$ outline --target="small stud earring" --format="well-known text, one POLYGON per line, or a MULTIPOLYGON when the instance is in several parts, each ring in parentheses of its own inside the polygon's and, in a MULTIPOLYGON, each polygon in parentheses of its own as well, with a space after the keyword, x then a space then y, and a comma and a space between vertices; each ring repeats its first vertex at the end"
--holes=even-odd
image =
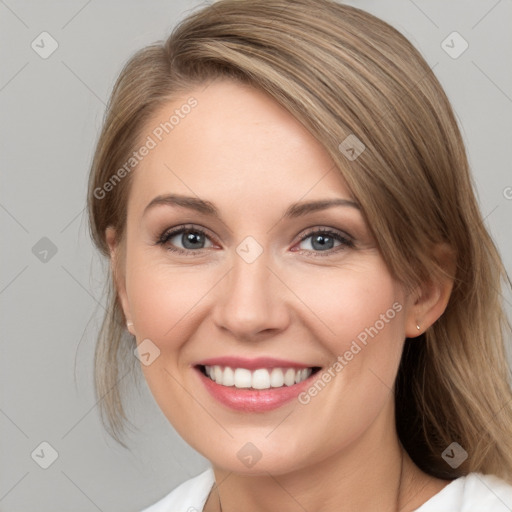
POLYGON ((129 331, 129 327, 130 327, 134 325, 132 322, 127 322, 127 324, 126 324, 129 331))
POLYGON ((416 325, 418 332, 420 330, 420 326, 418 324, 416 325))

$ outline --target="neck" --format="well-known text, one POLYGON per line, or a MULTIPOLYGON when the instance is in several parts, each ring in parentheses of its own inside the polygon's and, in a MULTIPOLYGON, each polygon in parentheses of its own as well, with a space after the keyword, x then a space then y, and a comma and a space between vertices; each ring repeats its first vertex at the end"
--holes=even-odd
POLYGON ((268 471, 263 474, 251 476, 237 474, 214 466, 215 479, 219 486, 214 488, 204 510, 228 512, 239 510, 242 503, 245 512, 257 512, 275 510, 315 510, 319 512, 359 512, 374 511, 391 512, 413 510, 423 503, 432 493, 426 495, 424 491, 430 478, 417 468, 402 448, 395 429, 388 429, 390 417, 378 419, 357 441, 315 464, 283 474, 273 475, 268 471))

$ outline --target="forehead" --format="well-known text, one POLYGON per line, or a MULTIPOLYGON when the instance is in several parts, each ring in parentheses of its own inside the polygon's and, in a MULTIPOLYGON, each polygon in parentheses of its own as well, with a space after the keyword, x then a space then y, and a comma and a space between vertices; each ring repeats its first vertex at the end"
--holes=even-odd
POLYGON ((130 203, 132 208, 140 212, 153 197, 165 193, 177 193, 196 196, 240 209, 267 202, 271 206, 280 207, 303 198, 309 200, 320 198, 351 197, 350 192, 325 149, 294 117, 267 94, 250 86, 226 80, 221 80, 192 89, 161 107, 146 124, 140 138, 142 146, 145 140, 151 148, 134 170, 130 203))

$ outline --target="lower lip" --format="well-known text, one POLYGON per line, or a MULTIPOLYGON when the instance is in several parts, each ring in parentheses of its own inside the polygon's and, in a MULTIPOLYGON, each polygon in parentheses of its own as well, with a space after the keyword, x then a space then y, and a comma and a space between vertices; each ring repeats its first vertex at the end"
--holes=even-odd
POLYGON ((238 411, 247 412, 264 412, 276 409, 297 398, 300 393, 310 385, 312 375, 300 383, 289 386, 259 390, 244 388, 229 387, 218 384, 205 375, 198 369, 196 369, 203 383, 208 391, 217 401, 230 408, 238 411))

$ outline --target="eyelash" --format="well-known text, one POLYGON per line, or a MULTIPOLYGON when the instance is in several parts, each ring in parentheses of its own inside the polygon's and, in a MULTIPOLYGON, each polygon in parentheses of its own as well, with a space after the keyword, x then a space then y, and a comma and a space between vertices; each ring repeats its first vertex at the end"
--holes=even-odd
MULTIPOLYGON (((352 248, 356 245, 349 235, 345 236, 338 232, 330 229, 322 228, 313 228, 313 230, 309 231, 299 240, 299 244, 316 234, 320 234, 327 235, 340 242, 340 246, 324 251, 314 251, 302 249, 295 251, 301 254, 306 253, 318 257, 325 257, 346 248, 352 248)), ((194 226, 182 226, 170 230, 164 231, 157 239, 156 244, 164 246, 172 238, 177 235, 187 232, 197 233, 211 239, 205 230, 194 226)), ((190 257, 198 256, 207 248, 199 249, 184 249, 168 246, 167 250, 177 254, 184 255, 190 257)))

